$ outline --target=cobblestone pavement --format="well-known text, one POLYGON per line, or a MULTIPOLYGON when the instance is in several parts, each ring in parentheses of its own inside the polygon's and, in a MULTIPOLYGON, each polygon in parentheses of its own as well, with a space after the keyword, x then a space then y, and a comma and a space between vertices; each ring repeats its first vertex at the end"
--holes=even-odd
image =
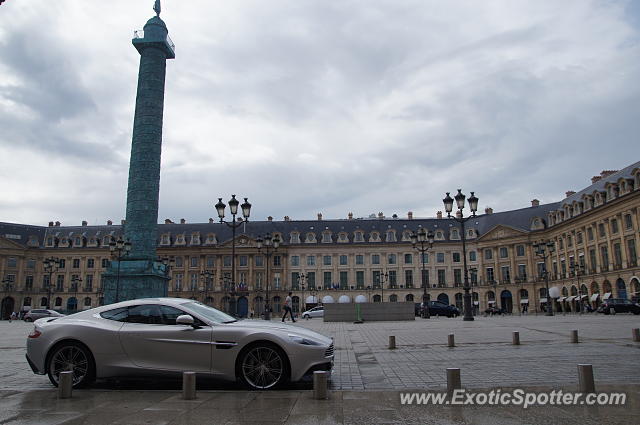
MULTIPOLYGON (((446 381, 446 367, 457 367, 461 369, 462 383, 465 388, 511 387, 520 385, 569 387, 577 385, 577 363, 593 364, 596 382, 640 384, 640 374, 633 372, 640 359, 640 344, 632 341, 632 328, 640 327, 640 316, 624 315, 609 316, 595 315, 560 315, 555 317, 537 316, 479 317, 473 322, 464 322, 460 319, 433 318, 426 320, 418 318, 409 322, 325 323, 318 319, 297 322, 294 326, 304 326, 335 338, 336 349, 335 366, 331 384, 333 390, 383 390, 421 388, 444 388, 446 381), (511 345, 512 331, 520 331, 521 346, 511 345), (574 329, 579 330, 580 344, 570 343, 570 332, 574 329), (389 335, 396 335, 397 349, 392 351, 387 348, 389 335), (455 333, 456 347, 447 348, 447 336, 455 333)), ((1 321, 0 326, 0 390, 51 389, 47 377, 33 375, 24 358, 26 336, 33 326, 27 323, 1 321)), ((226 383, 221 388, 230 388, 226 383)))

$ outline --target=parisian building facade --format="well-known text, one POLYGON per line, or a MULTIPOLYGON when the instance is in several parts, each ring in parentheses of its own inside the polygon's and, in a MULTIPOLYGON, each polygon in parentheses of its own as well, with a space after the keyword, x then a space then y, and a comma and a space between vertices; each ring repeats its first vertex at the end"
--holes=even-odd
MULTIPOLYGON (((262 314, 267 296, 274 314, 281 313, 283 300, 292 291, 294 311, 329 302, 421 302, 425 291, 430 299, 462 307, 464 274, 461 229, 459 223, 438 212, 436 218, 416 218, 410 211, 406 217, 386 217, 382 214, 366 218, 324 219, 320 213, 316 220, 282 220, 250 221, 237 228, 235 243, 228 227, 211 219, 206 223, 166 222, 158 225, 158 257, 168 265, 168 296, 191 298, 243 317, 262 314), (434 233, 434 243, 423 256, 412 245, 411 234, 421 228, 434 233), (257 240, 268 235, 281 241, 277 248, 258 247, 257 240), (234 242, 236 255, 234 279, 231 255, 234 242)), ((512 211, 494 212, 489 208, 466 223, 465 232, 468 270, 475 313, 480 314, 493 305, 513 313, 544 311, 547 299, 547 285, 559 288, 561 296, 553 301, 555 312, 574 312, 587 306, 596 307, 606 298, 637 299, 640 294, 640 269, 637 264, 640 242, 640 161, 619 171, 603 171, 579 192, 567 192, 565 199, 544 205, 534 199, 530 206, 512 211), (534 244, 552 241, 554 249, 545 260, 537 254, 534 244)), ((106 225, 63 226, 60 222, 51 222, 46 226, 0 222, 0 262, 2 319, 10 314, 48 306, 66 314, 103 304, 103 276, 112 261, 109 244, 123 234, 122 227, 109 221, 106 225)))

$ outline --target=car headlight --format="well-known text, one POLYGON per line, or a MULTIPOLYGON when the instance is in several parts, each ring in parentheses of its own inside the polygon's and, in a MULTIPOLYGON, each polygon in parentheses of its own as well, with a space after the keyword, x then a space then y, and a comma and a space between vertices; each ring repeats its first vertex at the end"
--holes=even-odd
POLYGON ((297 343, 304 345, 309 345, 316 346, 323 345, 319 342, 306 338, 296 335, 290 335, 292 334, 288 335, 291 340, 297 343))

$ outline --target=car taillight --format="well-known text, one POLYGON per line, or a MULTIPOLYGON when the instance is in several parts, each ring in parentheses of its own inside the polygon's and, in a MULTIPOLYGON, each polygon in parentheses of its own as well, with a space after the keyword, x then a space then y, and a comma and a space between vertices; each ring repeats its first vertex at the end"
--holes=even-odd
POLYGON ((38 338, 41 334, 41 332, 34 328, 32 332, 28 335, 28 338, 38 338))

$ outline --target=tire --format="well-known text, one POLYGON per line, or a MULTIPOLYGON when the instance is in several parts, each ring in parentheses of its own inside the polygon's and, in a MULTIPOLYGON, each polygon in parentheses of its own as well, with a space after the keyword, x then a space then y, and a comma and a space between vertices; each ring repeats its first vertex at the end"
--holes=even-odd
POLYGON ((303 318, 307 320, 311 319, 309 318, 311 317, 307 314, 302 316, 304 317, 303 318))
POLYGON ((55 346, 50 352, 47 357, 46 368, 48 376, 52 384, 56 387, 58 386, 58 376, 60 372, 68 370, 69 366, 73 365, 73 388, 79 388, 89 386, 95 379, 95 363, 92 354, 84 345, 77 342, 68 341, 55 346))
POLYGON ((251 390, 268 390, 277 388, 288 382, 289 378, 289 365, 287 357, 283 350, 275 344, 265 342, 252 344, 244 348, 238 358, 236 369, 237 376, 246 387, 251 390))

